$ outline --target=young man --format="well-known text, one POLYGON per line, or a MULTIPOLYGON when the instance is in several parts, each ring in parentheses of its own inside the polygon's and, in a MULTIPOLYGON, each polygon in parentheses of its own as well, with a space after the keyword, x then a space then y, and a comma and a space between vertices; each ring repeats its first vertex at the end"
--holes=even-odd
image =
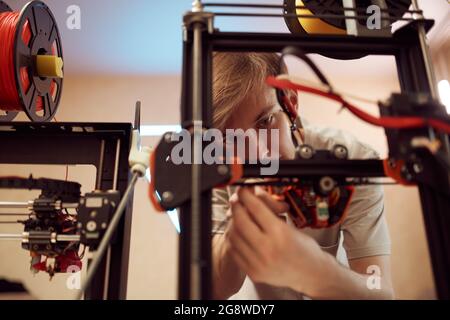
MULTIPOLYGON (((213 274, 214 296, 218 299, 227 299, 239 292, 238 297, 249 299, 301 299, 307 297, 314 299, 393 299, 390 269, 390 240, 384 216, 383 192, 380 186, 358 186, 348 208, 348 214, 342 224, 326 229, 296 229, 289 221, 285 222, 277 216, 287 212, 289 208, 286 203, 275 200, 261 188, 235 188, 215 189, 213 195, 213 274), (341 265, 335 258, 342 234, 349 267, 341 265), (374 277, 380 276, 379 283, 374 277)), ((264 83, 267 76, 277 75, 279 68, 279 55, 266 53, 215 53, 213 61, 213 84, 214 126, 220 129, 279 129, 279 153, 281 159, 292 159, 296 156, 288 119, 277 102, 275 91, 264 83)), ((336 130, 305 126, 302 130, 304 142, 317 149, 330 149, 337 144, 345 145, 348 149, 350 159, 377 158, 376 152, 349 135, 336 130)), ((290 100, 298 108, 296 94, 291 94, 290 100)))

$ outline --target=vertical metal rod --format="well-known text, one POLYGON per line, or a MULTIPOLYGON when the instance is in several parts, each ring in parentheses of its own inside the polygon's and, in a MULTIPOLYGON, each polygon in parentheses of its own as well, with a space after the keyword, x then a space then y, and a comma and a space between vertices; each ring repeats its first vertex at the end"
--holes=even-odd
MULTIPOLYGON (((105 262, 104 286, 103 287, 103 299, 106 300, 108 299, 109 285, 110 268, 111 262, 111 246, 109 246, 106 253, 105 262)), ((118 183, 118 177, 119 173, 118 171, 120 158, 121 140, 120 138, 117 138, 116 147, 115 160, 114 164, 113 185, 112 189, 117 191, 118 183)))
MULTIPOLYGON (((358 21, 354 19, 350 19, 356 16, 356 12, 352 10, 345 10, 344 13, 345 17, 345 22, 346 26, 347 34, 350 35, 358 36, 358 29, 357 27, 358 21)), ((354 8, 356 9, 355 1, 353 0, 342 0, 343 2, 343 7, 346 8, 354 8)))
MULTIPOLYGON (((419 38, 420 43, 425 65, 426 73, 427 78, 431 88, 430 89, 432 97, 437 100, 439 99, 437 91, 436 81, 434 72, 429 51, 429 48, 427 42, 425 27, 423 23, 418 24, 419 38)), ((412 0, 413 10, 417 11, 420 10, 418 4, 417 0, 412 0)), ((423 15, 415 13, 413 16, 416 19, 424 19, 423 15)))
POLYGON ((97 169, 96 185, 96 189, 99 190, 101 189, 101 183, 103 172, 104 155, 105 149, 105 141, 103 138, 101 141, 100 152, 99 165, 97 169))
MULTIPOLYGON (((430 88, 430 93, 433 99, 439 101, 439 95, 438 95, 436 79, 431 59, 429 47, 427 42, 425 26, 423 22, 418 25, 418 35, 425 66, 426 74, 430 88)), ((445 134, 440 134, 440 139, 443 144, 443 148, 448 158, 450 159, 450 145, 449 136, 445 134)), ((419 11, 420 9, 417 0, 412 0, 413 10, 419 11)), ((423 14, 418 14, 416 13, 412 16, 417 19, 424 19, 423 14)), ((430 135, 430 139, 437 134, 433 133, 430 135)), ((449 172, 448 177, 450 183, 450 174, 449 172)), ((435 130, 431 129, 429 130, 432 132, 435 130)))
POLYGON ((193 159, 191 177, 191 190, 192 194, 191 201, 191 268, 190 299, 195 300, 201 299, 201 254, 200 250, 201 242, 201 187, 202 139, 202 131, 203 127, 202 118, 203 105, 202 78, 203 73, 202 66, 202 23, 193 23, 193 62, 192 66, 193 84, 192 109, 193 127, 193 159))
POLYGON ((118 171, 120 158, 121 140, 119 137, 117 140, 116 148, 115 161, 114 169, 113 184, 113 190, 117 190, 118 177, 119 173, 118 171))
MULTIPOLYGON (((102 184, 103 170, 105 154, 105 140, 103 139, 101 140, 100 149, 99 164, 97 170, 96 185, 95 189, 97 190, 101 190, 102 188, 102 184)), ((91 268, 93 262, 92 258, 88 258, 88 269, 91 268)), ((87 289, 87 287, 82 289, 80 294, 80 298, 84 296, 85 292, 87 289)), ((103 294, 102 298, 105 299, 105 283, 103 283, 103 294)), ((88 286, 89 284, 90 286, 91 282, 89 279, 88 286)), ((107 281, 106 277, 104 280, 107 281)), ((107 273, 105 270, 105 275, 107 273)), ((107 268, 104 269, 106 270, 107 268)))

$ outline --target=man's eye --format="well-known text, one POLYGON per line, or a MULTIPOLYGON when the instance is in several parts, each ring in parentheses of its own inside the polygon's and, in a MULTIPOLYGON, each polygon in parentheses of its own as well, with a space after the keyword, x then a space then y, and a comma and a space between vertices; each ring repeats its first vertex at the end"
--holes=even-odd
POLYGON ((259 121, 257 125, 261 128, 268 127, 273 124, 274 120, 275 119, 274 114, 269 114, 269 115, 259 121))

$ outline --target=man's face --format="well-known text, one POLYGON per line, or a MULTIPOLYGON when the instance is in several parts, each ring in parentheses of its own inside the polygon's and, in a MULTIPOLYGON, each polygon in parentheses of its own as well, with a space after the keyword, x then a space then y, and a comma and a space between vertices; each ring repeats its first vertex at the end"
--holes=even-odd
POLYGON ((275 88, 264 87, 263 89, 255 91, 243 100, 241 104, 237 106, 227 126, 230 129, 242 129, 245 131, 249 129, 255 129, 257 133, 262 129, 267 129, 267 139, 255 139, 261 154, 265 149, 270 156, 271 148, 270 144, 271 138, 271 129, 278 129, 279 135, 279 159, 294 159, 295 155, 295 148, 292 139, 289 120, 287 116, 282 110, 281 106, 277 103, 275 88))

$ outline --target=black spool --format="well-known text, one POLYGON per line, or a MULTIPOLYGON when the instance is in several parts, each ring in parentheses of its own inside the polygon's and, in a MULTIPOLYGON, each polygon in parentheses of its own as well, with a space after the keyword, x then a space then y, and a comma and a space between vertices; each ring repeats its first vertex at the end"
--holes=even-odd
MULTIPOLYGON (((345 14, 344 9, 342 4, 342 0, 302 0, 303 4, 314 16, 323 15, 333 15, 338 17, 323 17, 317 18, 331 26, 342 30, 346 30, 345 14)), ((382 12, 388 14, 390 19, 392 19, 390 25, 402 17, 408 10, 411 4, 411 0, 384 0, 387 8, 387 12, 382 12)), ((302 25, 299 18, 290 16, 286 16, 285 19, 286 24, 291 33, 296 34, 308 34, 308 32, 302 25)), ((356 0, 356 15, 361 16, 367 16, 366 9, 370 6, 379 2, 375 0, 356 0)), ((284 0, 284 13, 292 15, 297 13, 297 0, 284 0)), ((327 57, 337 59, 346 60, 362 58, 363 55, 348 54, 344 55, 340 54, 338 55, 328 54, 327 57)), ((367 22, 367 18, 362 18, 357 20, 359 24, 365 26, 367 22)))

